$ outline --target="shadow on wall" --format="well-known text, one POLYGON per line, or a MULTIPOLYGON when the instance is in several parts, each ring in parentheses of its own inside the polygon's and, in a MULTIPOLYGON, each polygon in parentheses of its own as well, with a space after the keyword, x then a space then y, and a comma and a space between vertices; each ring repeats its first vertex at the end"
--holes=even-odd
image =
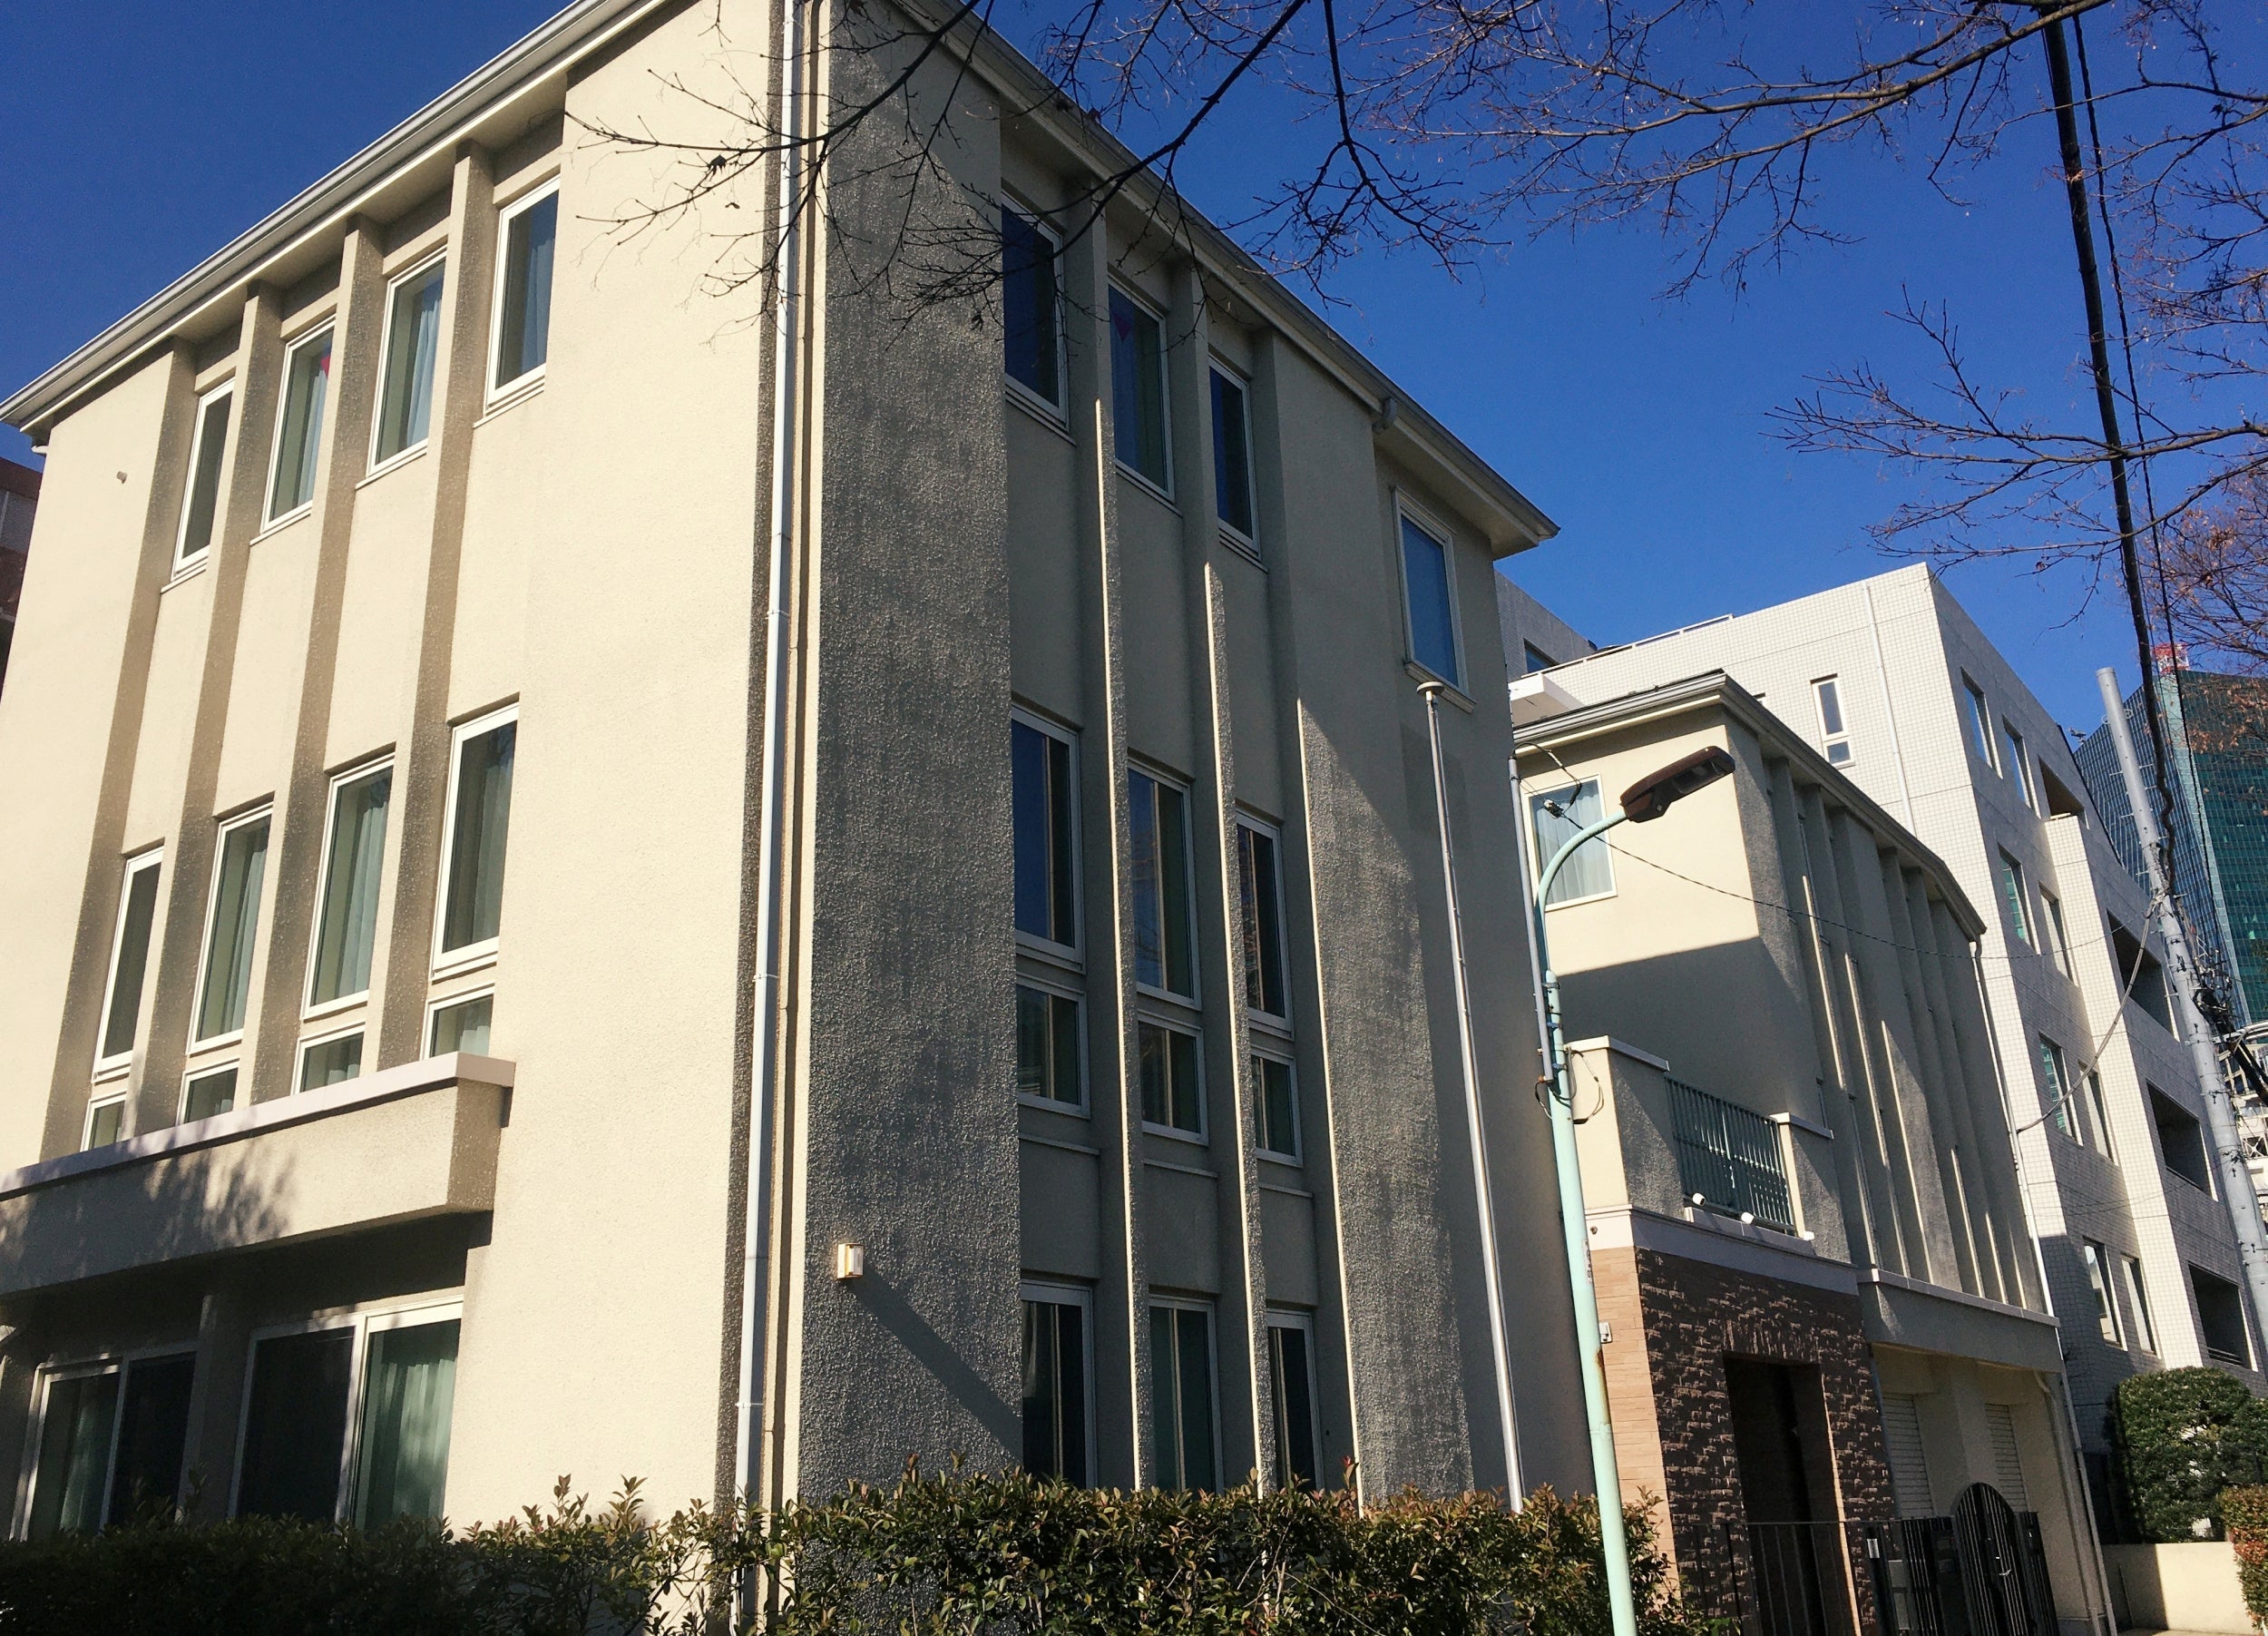
POLYGON ((109 1275, 180 1263, 220 1252, 276 1242, 290 1231, 282 1202, 289 1193, 289 1166, 269 1164, 255 1174, 247 1164, 223 1164, 210 1149, 64 1177, 0 1200, 0 1302, 12 1303, 109 1275))
POLYGON ((1745 1102, 1749 1086, 1811 1085, 1817 1070, 1810 1051, 1808 999, 1790 985, 1760 938, 1747 938, 1559 975, 1565 1032, 1569 1041, 1608 1035, 1667 1060, 1671 1075, 1706 1092, 1745 1102))

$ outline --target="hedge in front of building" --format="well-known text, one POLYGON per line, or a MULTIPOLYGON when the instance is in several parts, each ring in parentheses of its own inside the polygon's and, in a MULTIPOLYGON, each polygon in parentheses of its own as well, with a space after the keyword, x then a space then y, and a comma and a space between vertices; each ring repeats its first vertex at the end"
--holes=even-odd
MULTIPOLYGON (((1430 1499, 1412 1493, 1360 1508, 1350 1494, 1087 1491, 1016 1473, 930 1477, 910 1471, 900 1482, 775 1513, 718 1514, 698 1505, 655 1519, 630 1484, 610 1506, 593 1510, 562 1481, 550 1506, 461 1532, 407 1522, 368 1532, 254 1518, 206 1526, 150 1521, 88 1535, 0 1545, 0 1631, 238 1636, 247 1632, 370 1636, 690 1636, 720 1631, 735 1582, 752 1584, 770 1636, 990 1636, 1172 1632, 1176 1636, 1608 1636, 1595 1505, 1539 1491, 1516 1513, 1489 1494, 1430 1499)), ((1642 1636, 1704 1636, 1676 1601, 1646 1520, 1628 1523, 1642 1636)))
POLYGON ((2268 1629, 2268 1486, 2254 1484, 2227 1488, 2219 1497, 2221 1515, 2236 1560, 2243 1597, 2256 1629, 2268 1629))
POLYGON ((2128 1514, 2145 1543, 2179 1543, 2220 1536, 2222 1493, 2232 1486, 2259 1483, 2268 1474, 2268 1401, 2255 1400, 2242 1383, 2218 1368, 2197 1367, 2136 1375, 2120 1383, 2112 1404, 2112 1434, 2128 1514))

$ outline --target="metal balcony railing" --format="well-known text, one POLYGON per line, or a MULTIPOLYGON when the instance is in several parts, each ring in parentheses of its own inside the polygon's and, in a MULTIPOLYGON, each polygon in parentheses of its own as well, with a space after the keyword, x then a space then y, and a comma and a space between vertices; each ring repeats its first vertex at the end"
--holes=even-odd
POLYGON ((1683 1191, 1688 1200, 1698 1194, 1706 1205, 1790 1233, 1796 1230, 1791 1195, 1777 1131, 1765 1116, 1724 1101, 1673 1078, 1668 1080, 1683 1191))

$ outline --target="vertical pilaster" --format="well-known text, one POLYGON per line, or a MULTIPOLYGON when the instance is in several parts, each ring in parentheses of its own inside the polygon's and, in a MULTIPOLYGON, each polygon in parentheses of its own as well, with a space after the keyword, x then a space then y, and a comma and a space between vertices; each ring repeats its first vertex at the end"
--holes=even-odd
POLYGON ((185 1511, 191 1521, 218 1521, 230 1514, 240 1420, 250 1357, 249 1326, 234 1278, 225 1274, 215 1278, 201 1299, 195 1351, 196 1357, 183 1455, 185 1511))

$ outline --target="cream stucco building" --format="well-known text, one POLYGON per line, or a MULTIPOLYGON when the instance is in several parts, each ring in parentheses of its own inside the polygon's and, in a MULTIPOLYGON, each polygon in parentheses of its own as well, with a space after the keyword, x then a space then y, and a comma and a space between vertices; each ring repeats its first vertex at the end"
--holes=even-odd
MULTIPOLYGON (((1586 1483, 1566 1278, 1559 1263, 1518 884, 1485 869, 1463 880, 1492 1242, 1481 1234, 1445 909, 1441 808, 1466 857, 1514 849, 1492 563, 1549 534, 1538 510, 1217 234, 1137 178, 1093 231, 1078 231, 1083 191, 1129 159, 994 40, 913 81, 1004 274, 979 301, 902 305, 847 268, 860 229, 891 218, 886 121, 840 146, 787 255, 800 297, 776 329, 757 290, 714 291, 715 237, 773 209, 764 166, 640 236, 609 225, 675 185, 674 160, 591 137, 643 124, 724 143, 690 93, 765 82, 772 8, 583 0, 0 405, 46 451, 45 488, 0 724, 0 1457, 19 1531, 88 1525, 148 1497, 323 1516, 503 1515, 567 1473, 595 1489, 635 1472, 656 1499, 814 1494, 957 1455, 1113 1484, 1359 1479, 1367 1489, 1586 1483), (1422 682, 1442 682, 1438 784, 1422 682)), ((846 95, 882 71, 819 6, 807 71, 846 95)))

